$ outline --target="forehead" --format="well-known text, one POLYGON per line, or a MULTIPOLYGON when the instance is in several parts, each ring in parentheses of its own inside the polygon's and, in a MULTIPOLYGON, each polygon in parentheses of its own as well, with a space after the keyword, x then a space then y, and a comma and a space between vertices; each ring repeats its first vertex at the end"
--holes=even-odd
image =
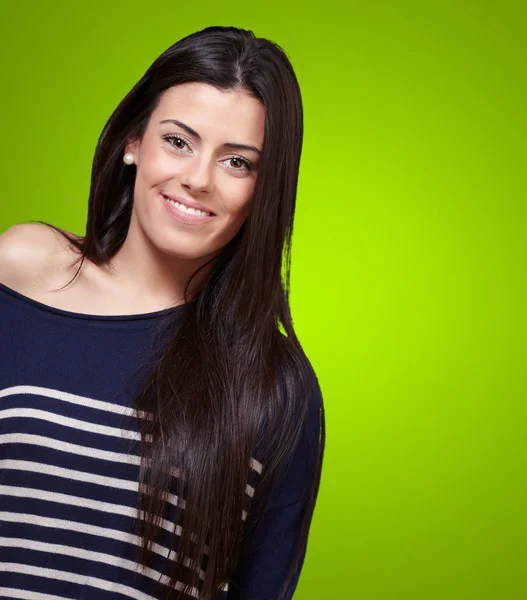
POLYGON ((161 97, 158 105, 152 114, 151 122, 154 127, 171 127, 171 124, 159 125, 160 121, 166 119, 176 119, 185 123, 197 131, 204 141, 208 138, 222 142, 239 142, 262 146, 264 135, 264 127, 265 109, 262 102, 253 96, 245 89, 239 88, 235 90, 223 91, 209 84, 198 82, 188 82, 172 87, 165 91, 161 97))

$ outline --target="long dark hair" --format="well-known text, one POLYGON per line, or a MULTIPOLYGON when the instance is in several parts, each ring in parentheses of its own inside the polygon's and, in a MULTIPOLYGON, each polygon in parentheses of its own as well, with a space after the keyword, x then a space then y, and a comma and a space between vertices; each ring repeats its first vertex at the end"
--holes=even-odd
MULTIPOLYGON (((214 257, 210 273, 191 299, 187 296, 190 282, 202 267, 188 281, 185 293, 186 306, 161 349, 135 402, 142 440, 137 532, 142 541, 140 561, 145 568, 162 531, 158 524, 166 517, 166 495, 175 492, 179 499, 177 513, 170 513, 177 536, 177 557, 170 563, 165 598, 173 598, 197 588, 200 598, 210 600, 233 574, 243 547, 259 522, 260 513, 254 516, 250 532, 245 518, 254 502, 263 508, 299 442, 313 394, 317 393, 317 379, 294 331, 289 304, 289 280, 293 221, 303 134, 303 110, 299 86, 291 64, 280 46, 249 31, 232 27, 208 27, 177 42, 160 55, 113 112, 99 137, 93 162, 86 233, 78 237, 41 220, 64 235, 79 254, 77 276, 86 257, 96 265, 109 263, 126 238, 132 212, 135 169, 123 166, 124 145, 131 139, 141 139, 151 114, 164 91, 183 82, 204 82, 225 90, 241 87, 262 101, 265 108, 264 144, 250 214, 234 238, 214 257), (251 470, 261 472, 254 489, 247 484, 251 470), (177 464, 178 477, 173 476, 177 464)), ((281 591, 286 592, 303 559, 320 481, 325 436, 324 413, 320 398, 320 432, 315 460, 309 464, 312 474, 296 556, 281 591)))

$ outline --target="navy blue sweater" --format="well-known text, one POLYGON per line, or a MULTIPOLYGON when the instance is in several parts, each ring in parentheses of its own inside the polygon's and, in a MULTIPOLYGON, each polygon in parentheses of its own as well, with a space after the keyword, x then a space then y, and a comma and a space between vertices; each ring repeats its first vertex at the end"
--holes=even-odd
MULTIPOLYGON (((38 600, 96 598, 100 600, 151 600, 159 598, 166 546, 158 544, 149 572, 138 571, 139 540, 133 533, 138 489, 140 438, 131 403, 146 373, 144 368, 158 340, 159 325, 168 313, 178 319, 186 309, 184 305, 148 314, 113 316, 89 315, 57 309, 32 299, 0 283, 0 597, 38 600)), ((217 595, 217 600, 276 600, 298 545, 300 520, 313 474, 310 468, 320 429, 321 394, 317 383, 304 433, 289 465, 285 466, 263 515, 263 523, 241 556, 238 569, 217 595)), ((265 465, 252 457, 246 491, 250 496, 265 465)), ((168 547, 175 532, 168 508, 163 532, 168 547)), ((249 527, 259 510, 257 504, 244 516, 249 527)), ((286 598, 291 598, 298 580, 299 570, 286 598)), ((174 506, 182 500, 173 495, 168 504, 174 506)))

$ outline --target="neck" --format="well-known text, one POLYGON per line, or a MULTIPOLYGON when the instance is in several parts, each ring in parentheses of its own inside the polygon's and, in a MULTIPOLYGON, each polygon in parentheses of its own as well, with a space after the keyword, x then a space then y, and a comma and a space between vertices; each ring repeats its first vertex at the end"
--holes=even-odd
MULTIPOLYGON (((132 211, 132 218, 126 239, 119 250, 112 258, 109 265, 104 267, 109 283, 115 291, 126 295, 132 303, 136 297, 139 304, 145 305, 146 297, 151 298, 152 310, 159 310, 185 302, 184 293, 186 284, 191 275, 202 265, 209 260, 211 256, 189 259, 174 256, 162 251, 153 244, 139 226, 132 211)), ((210 263, 193 278, 186 300, 192 300, 193 296, 210 272, 214 263, 210 263)))

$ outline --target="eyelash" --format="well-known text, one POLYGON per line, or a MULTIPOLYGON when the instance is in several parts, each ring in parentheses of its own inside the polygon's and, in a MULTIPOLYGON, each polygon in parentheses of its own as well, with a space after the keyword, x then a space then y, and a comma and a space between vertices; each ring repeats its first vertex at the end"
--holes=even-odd
MULTIPOLYGON (((173 145, 170 140, 178 139, 184 142, 187 146, 189 145, 186 139, 179 135, 167 134, 162 136, 171 146, 173 148, 177 151, 182 152, 183 150, 173 145)), ((224 159, 227 160, 235 158, 241 161, 245 166, 245 170, 248 172, 252 171, 252 164, 246 159, 242 157, 237 155, 233 155, 228 159, 224 159)), ((243 171, 243 169, 234 168, 230 167, 232 170, 243 171)))

